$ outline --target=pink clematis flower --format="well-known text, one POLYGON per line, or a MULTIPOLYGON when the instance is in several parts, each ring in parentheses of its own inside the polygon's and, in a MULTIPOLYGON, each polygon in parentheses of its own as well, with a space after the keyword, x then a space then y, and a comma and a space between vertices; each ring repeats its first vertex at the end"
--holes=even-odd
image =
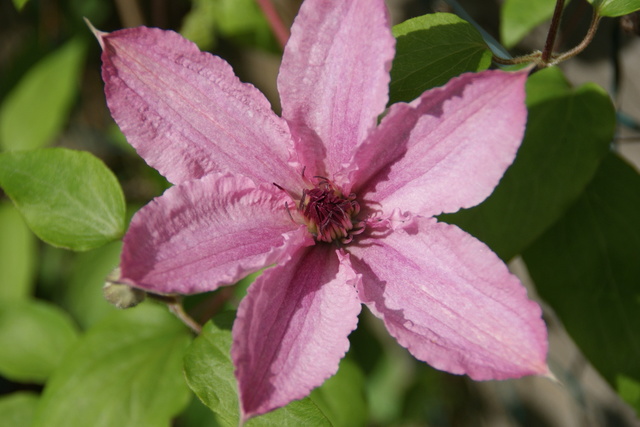
POLYGON ((490 248, 455 226, 437 222, 434 215, 477 205, 492 192, 519 148, 526 122, 524 85, 527 74, 496 71, 462 75, 441 88, 428 91, 413 102, 394 104, 378 125, 378 116, 385 111, 394 44, 383 0, 306 0, 297 16, 277 80, 283 108, 282 118, 273 113, 267 100, 252 85, 241 83, 224 60, 204 52, 174 32, 143 27, 108 33, 95 32, 103 48, 103 74, 108 105, 116 122, 142 157, 175 185, 136 214, 124 239, 121 267, 123 281, 152 292, 188 294, 211 291, 275 263, 254 282, 240 305, 234 326, 232 351, 244 420, 303 397, 335 372, 349 345, 348 334, 355 329, 362 303, 383 321, 390 333, 417 358, 442 370, 479 380, 512 378, 549 372, 546 364, 547 336, 539 305, 527 299, 525 289, 490 248))

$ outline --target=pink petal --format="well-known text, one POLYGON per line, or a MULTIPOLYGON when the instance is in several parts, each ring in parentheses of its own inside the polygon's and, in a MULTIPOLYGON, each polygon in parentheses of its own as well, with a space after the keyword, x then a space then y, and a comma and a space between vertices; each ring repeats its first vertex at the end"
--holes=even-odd
POLYGON ((125 236, 121 264, 122 280, 131 284, 154 292, 188 294, 210 291, 224 285, 232 284, 241 278, 289 256, 288 252, 299 246, 313 243, 306 228, 294 223, 289 216, 285 205, 290 199, 273 186, 258 187, 248 178, 211 174, 199 180, 190 181, 173 187, 144 207, 135 215, 125 236))
POLYGON ((174 32, 150 28, 140 27, 108 33, 97 33, 104 50, 102 55, 106 97, 112 115, 129 141, 146 161, 174 183, 201 177, 212 172, 230 172, 251 177, 257 182, 276 183, 285 186, 298 181, 300 173, 287 164, 293 144, 286 123, 272 112, 269 101, 252 85, 241 83, 225 61, 208 53, 199 51, 197 46, 174 32))
POLYGON ((395 39, 391 35, 387 10, 383 0, 307 0, 302 5, 292 28, 292 35, 286 47, 278 80, 284 117, 289 122, 302 162, 310 176, 317 175, 328 176, 341 169, 342 164, 350 161, 355 147, 363 141, 376 124, 377 116, 383 112, 388 99, 389 72, 394 54, 395 39), (326 155, 325 167, 320 163, 326 155))
POLYGON ((527 111, 524 103, 527 72, 509 73, 498 70, 473 74, 465 74, 452 80, 446 85, 426 92, 409 106, 405 104, 396 104, 382 122, 377 131, 357 152, 354 163, 359 169, 352 178, 357 196, 379 202, 388 213, 396 208, 427 216, 475 206, 489 196, 513 160, 522 140, 526 123, 527 111))
POLYGON ((249 289, 248 294, 241 302, 232 332, 234 339, 231 353, 235 365, 244 420, 285 405, 291 401, 305 397, 313 388, 318 386, 337 371, 339 362, 349 348, 348 334, 356 327, 361 306, 356 294, 355 286, 357 278, 350 266, 348 257, 336 251, 333 245, 321 244, 299 250, 286 264, 267 270, 249 289))
POLYGON ((349 247, 353 269, 363 277, 359 296, 375 315, 383 319, 390 333, 417 358, 426 362, 436 368, 457 374, 467 374, 475 380, 514 378, 532 374, 546 374, 547 333, 538 304, 527 299, 526 291, 517 278, 510 273, 503 262, 484 244, 455 226, 436 222, 436 220, 417 217, 404 227, 391 231, 381 239, 366 238, 349 247))

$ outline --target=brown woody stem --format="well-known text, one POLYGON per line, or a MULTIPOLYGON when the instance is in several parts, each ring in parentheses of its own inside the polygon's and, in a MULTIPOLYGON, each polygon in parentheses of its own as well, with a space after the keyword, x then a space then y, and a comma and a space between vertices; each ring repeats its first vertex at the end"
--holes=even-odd
POLYGON ((549 63, 553 53, 553 49, 558 31, 559 27, 564 6, 564 0, 557 0, 554 11, 550 28, 547 37, 542 55, 541 60, 544 65, 549 63))

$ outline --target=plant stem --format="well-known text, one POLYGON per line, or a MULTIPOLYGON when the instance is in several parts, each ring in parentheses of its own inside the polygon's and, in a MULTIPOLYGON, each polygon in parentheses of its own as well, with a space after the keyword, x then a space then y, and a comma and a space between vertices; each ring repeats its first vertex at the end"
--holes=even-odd
POLYGON ((556 64, 570 58, 575 56, 581 52, 590 44, 594 37, 596 33, 601 17, 598 13, 596 9, 594 9, 590 26, 586 35, 579 45, 568 51, 559 55, 553 57, 553 61, 550 61, 550 65, 556 64))
POLYGON ((284 25, 283 21, 278 14, 271 0, 257 0, 257 1, 272 29, 282 48, 285 46, 290 36, 290 32, 288 27, 284 25))
POLYGON ((554 11, 550 28, 547 37, 544 49, 542 53, 541 60, 543 64, 548 64, 552 56, 554 46, 559 27, 564 6, 564 0, 557 0, 554 11))
POLYGON ((494 55, 492 60, 498 64, 507 65, 511 65, 520 64, 526 62, 535 62, 540 67, 552 66, 577 55, 583 51, 592 41, 597 31, 601 17, 596 9, 593 10, 592 19, 587 33, 582 41, 572 49, 564 53, 558 54, 553 54, 553 47, 558 30, 564 0, 558 0, 551 25, 543 52, 534 52, 530 54, 510 59, 501 58, 494 55))
POLYGON ((526 63, 531 62, 538 63, 541 56, 541 51, 536 51, 527 55, 511 58, 503 58, 493 55, 492 59, 495 63, 503 65, 514 65, 526 63))
POLYGON ((174 315, 193 331, 198 335, 202 332, 202 326, 186 313, 181 303, 181 301, 176 298, 166 302, 169 309, 174 315))

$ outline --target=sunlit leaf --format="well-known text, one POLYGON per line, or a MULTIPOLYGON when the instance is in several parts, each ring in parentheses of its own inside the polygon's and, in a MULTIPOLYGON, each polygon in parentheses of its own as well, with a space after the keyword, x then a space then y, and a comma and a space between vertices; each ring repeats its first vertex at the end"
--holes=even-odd
POLYGON ((53 142, 65 125, 69 111, 79 88, 78 84, 85 53, 85 43, 79 40, 72 40, 39 62, 25 74, 18 84, 8 95, 0 107, 0 147, 6 150, 22 150, 42 147, 53 142))
MULTIPOLYGON (((226 313, 205 324, 201 335, 194 340, 185 357, 185 374, 190 387, 202 401, 206 405, 215 413, 218 423, 222 426, 234 427, 238 425, 239 419, 239 407, 236 382, 230 355, 231 341, 232 341, 230 329, 233 318, 232 314, 226 313)), ((331 425, 330 421, 312 399, 306 398, 291 403, 285 407, 250 420, 244 425, 248 427, 255 426, 311 425, 315 426, 331 425)))
MULTIPOLYGON (((524 258, 540 295, 555 311, 571 336, 584 354, 606 379, 629 398, 631 385, 640 381, 640 289, 638 285, 640 276, 640 223, 638 215, 640 211, 640 175, 629 165, 612 152, 603 161, 597 173, 583 194, 558 222, 524 252, 524 258), (620 382, 620 377, 626 377, 627 381, 620 382)), ((635 408, 640 415, 640 407, 635 408)))
POLYGON ((89 153, 58 148, 0 153, 0 185, 12 200, 25 219, 30 228, 44 241, 55 246, 77 250, 89 250, 121 237, 124 232, 125 201, 119 183, 111 171, 98 159, 89 153))
POLYGON ((215 28, 216 14, 214 1, 210 0, 191 0, 192 5, 191 9, 185 16, 183 20, 180 32, 184 37, 196 43, 201 50, 210 50, 215 46, 216 42, 215 28))
POLYGON ((258 46, 268 49, 272 49, 275 45, 275 40, 270 27, 262 11, 255 0, 214 0, 215 12, 217 16, 216 23, 222 35, 237 40, 243 40, 254 46, 258 46))
POLYGON ((44 383, 59 364, 64 353, 77 340, 77 328, 66 313, 56 306, 47 303, 35 301, 26 301, 22 302, 0 305, 0 362, 0 374, 5 377, 18 382, 25 382, 44 383))
POLYGON ((501 12, 500 31, 502 43, 508 48, 512 47, 515 45, 534 28, 552 17, 554 9, 557 0, 506 0, 502 5, 501 12))
POLYGON ((449 79, 464 72, 485 70, 491 63, 491 54, 478 31, 470 24, 453 14, 437 13, 411 19, 393 27, 393 33, 397 40, 396 53, 391 72, 390 95, 390 103, 401 101, 412 101, 428 89, 445 84, 449 79))
POLYGON ((35 238, 16 209, 8 202, 0 202, 0 304, 14 301, 25 300, 31 293, 32 284, 36 261, 36 251, 35 238))
POLYGON ((187 38, 195 42, 202 50, 208 50, 214 47, 216 42, 216 35, 219 34, 231 40, 249 44, 253 47, 257 46, 269 50, 274 50, 277 46, 270 27, 262 11, 258 6, 255 0, 192 0, 192 9, 184 18, 180 32, 187 38))
POLYGON ((624 400, 632 407, 636 410, 636 412, 640 417, 640 381, 632 379, 624 375, 618 375, 616 382, 616 388, 620 396, 624 400))
POLYGON ((625 15, 640 10, 640 0, 588 0, 598 11, 601 16, 614 17, 625 15))
POLYGON ((15 393, 0 396, 0 417, 3 427, 30 427, 39 398, 37 394, 30 392, 13 392, 15 393))
POLYGON ((22 10, 22 9, 26 4, 28 0, 13 0, 13 3, 16 9, 18 10, 22 10))
POLYGON ((606 92, 595 84, 587 84, 572 90, 558 69, 548 68, 531 76, 527 84, 529 116, 525 136, 514 163, 507 171, 492 195, 479 206, 441 217, 444 221, 455 223, 489 245, 501 258, 508 260, 523 250, 557 220, 578 197, 593 176, 613 137, 615 122, 614 108, 606 92))
POLYGON ((169 426, 171 419, 187 406, 190 393, 185 383, 182 371, 182 359, 191 337, 189 331, 164 308, 150 304, 144 304, 135 308, 114 313, 90 329, 63 361, 46 386, 32 427, 111 427, 169 426))

